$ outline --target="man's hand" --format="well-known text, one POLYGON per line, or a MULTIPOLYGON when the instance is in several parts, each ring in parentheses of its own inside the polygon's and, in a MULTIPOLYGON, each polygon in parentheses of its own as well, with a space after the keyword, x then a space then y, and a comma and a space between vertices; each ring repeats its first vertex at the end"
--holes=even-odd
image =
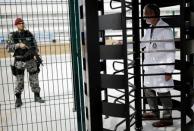
POLYGON ((33 59, 36 60, 37 60, 36 56, 34 56, 33 59))
POLYGON ((18 47, 16 48, 20 48, 22 49, 29 48, 25 45, 27 44, 19 43, 16 45, 18 47))
POLYGON ((170 73, 165 73, 165 80, 168 81, 171 79, 172 79, 172 74, 170 73))
POLYGON ((29 48, 25 45, 27 44, 20 43, 20 48, 24 49, 27 48, 29 48))

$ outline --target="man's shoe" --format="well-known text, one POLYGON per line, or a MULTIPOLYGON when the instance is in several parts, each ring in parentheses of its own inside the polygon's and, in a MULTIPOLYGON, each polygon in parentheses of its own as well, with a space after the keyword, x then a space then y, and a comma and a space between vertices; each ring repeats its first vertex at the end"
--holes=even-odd
POLYGON ((16 109, 17 108, 22 106, 22 102, 21 98, 19 98, 21 99, 17 98, 15 104, 16 109))
POLYGON ((148 113, 144 113, 142 116, 143 119, 150 120, 155 120, 159 118, 159 116, 152 112, 147 112, 148 113))
POLYGON ((156 122, 155 122, 151 125, 154 127, 163 127, 172 126, 173 125, 173 121, 171 120, 161 120, 156 122))
POLYGON ((18 93, 15 95, 16 97, 15 107, 17 108, 22 106, 21 94, 19 93, 18 93))
POLYGON ((44 102, 46 101, 41 98, 39 93, 34 93, 34 96, 35 102, 44 103, 46 103, 44 102))
POLYGON ((45 99, 44 101, 41 97, 37 97, 36 99, 35 97, 35 102, 44 103, 45 103, 45 99))

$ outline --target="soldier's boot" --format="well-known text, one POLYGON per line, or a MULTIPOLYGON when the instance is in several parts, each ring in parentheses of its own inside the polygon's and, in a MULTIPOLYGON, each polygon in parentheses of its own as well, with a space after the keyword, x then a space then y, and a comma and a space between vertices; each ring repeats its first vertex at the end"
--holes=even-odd
POLYGON ((15 93, 16 98, 15 107, 17 108, 22 106, 21 93, 17 93, 16 95, 15 93))
POLYGON ((34 96, 35 102, 44 103, 45 103, 45 99, 44 101, 40 96, 40 93, 34 93, 34 96))

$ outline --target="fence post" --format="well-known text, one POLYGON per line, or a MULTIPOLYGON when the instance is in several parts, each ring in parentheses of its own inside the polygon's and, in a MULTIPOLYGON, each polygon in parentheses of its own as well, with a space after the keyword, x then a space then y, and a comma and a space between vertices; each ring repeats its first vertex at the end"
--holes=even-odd
POLYGON ((78 1, 76 0, 69 0, 69 13, 70 21, 71 45, 72 62, 73 74, 73 83, 74 95, 75 109, 77 112, 77 121, 78 131, 85 131, 85 116, 84 105, 83 86, 82 68, 81 55, 80 39, 80 35, 79 16, 79 10, 78 1))

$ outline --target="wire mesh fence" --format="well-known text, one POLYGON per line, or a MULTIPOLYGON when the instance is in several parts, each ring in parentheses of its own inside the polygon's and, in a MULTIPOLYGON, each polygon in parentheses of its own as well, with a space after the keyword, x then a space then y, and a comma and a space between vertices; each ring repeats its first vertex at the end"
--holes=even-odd
POLYGON ((76 115, 74 111, 74 102, 72 73, 70 41, 69 12, 69 7, 68 0, 0 0, 0 24, 1 28, 0 33, 0 101, 0 131, 73 131, 77 131, 76 115), (16 108, 15 105, 16 98, 14 94, 15 88, 18 84, 15 76, 12 75, 10 64, 13 65, 15 61, 12 53, 9 53, 6 48, 8 36, 9 33, 18 30, 14 24, 16 18, 20 17, 24 20, 25 30, 29 30, 35 38, 38 46, 39 52, 43 61, 43 66, 40 66, 39 79, 40 95, 45 101, 45 103, 39 103, 34 101, 34 94, 32 91, 29 80, 29 74, 25 69, 24 76, 24 89, 22 92, 21 97, 23 104, 20 108, 16 108))

